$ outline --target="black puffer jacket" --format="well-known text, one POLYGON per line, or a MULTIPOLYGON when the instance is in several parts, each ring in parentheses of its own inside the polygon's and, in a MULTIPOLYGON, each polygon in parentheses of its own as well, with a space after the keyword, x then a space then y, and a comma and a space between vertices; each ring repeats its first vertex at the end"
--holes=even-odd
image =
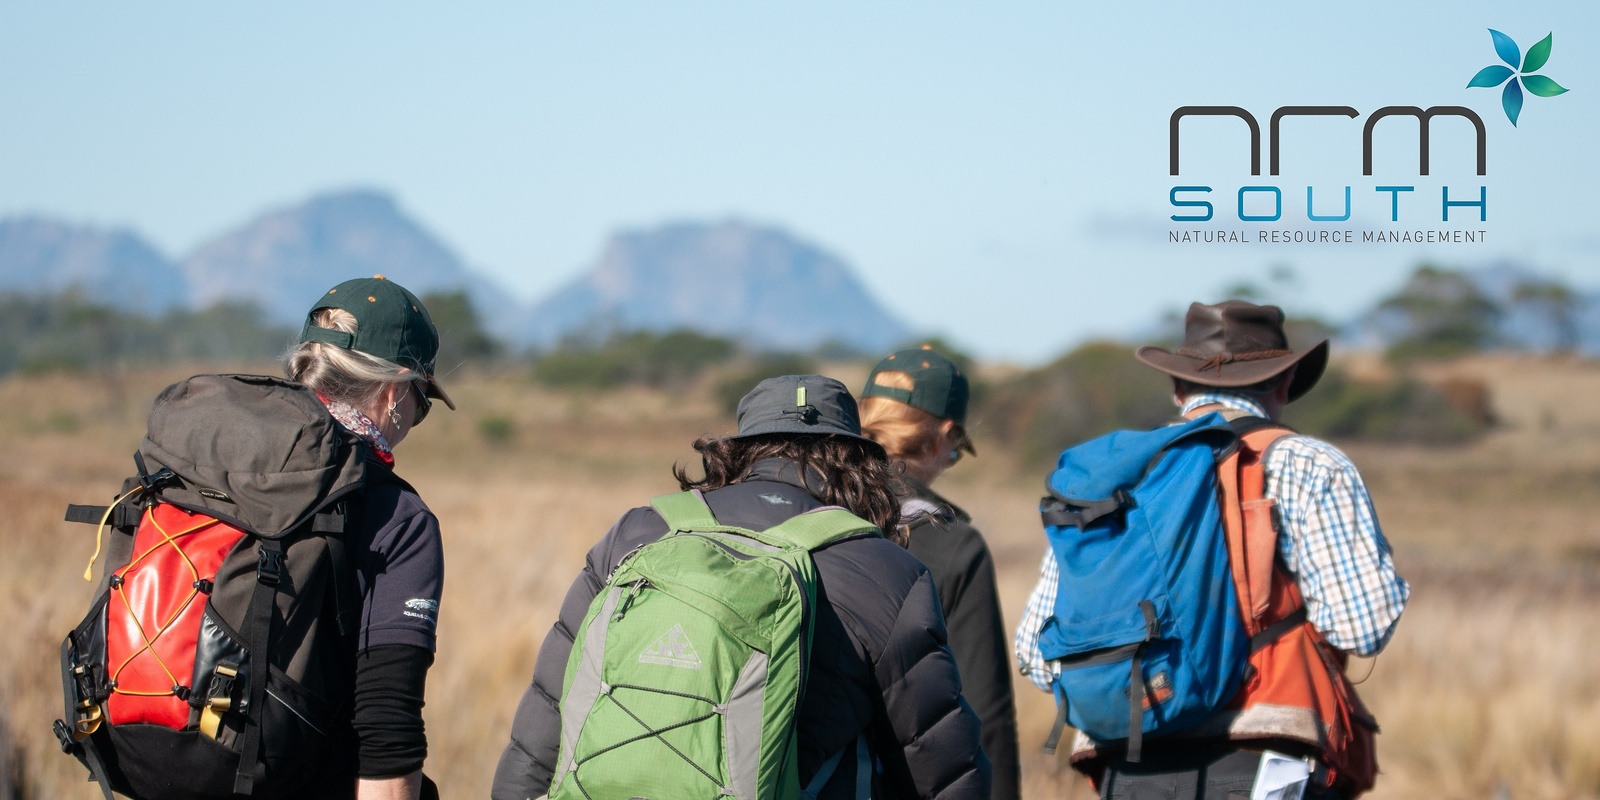
POLYGON ((982 721, 982 745, 993 766, 993 800, 1015 800, 1020 797, 1020 770, 1009 642, 998 599, 994 562, 984 539, 973 526, 969 515, 922 483, 906 476, 901 485, 902 521, 909 530, 908 550, 926 565, 933 576, 948 629, 949 644, 960 670, 964 694, 982 721))
MULTIPOLYGON (((991 766, 981 750, 979 719, 961 695, 957 669, 946 643, 945 628, 931 576, 923 565, 898 545, 875 536, 838 542, 814 552, 819 584, 809 684, 798 717, 800 779, 807 783, 822 762, 866 733, 881 769, 872 796, 882 798, 988 798, 991 766)), ((667 533, 666 525, 652 508, 630 510, 589 553, 586 566, 569 591, 558 620, 540 648, 532 681, 517 709, 510 740, 500 760, 491 792, 496 800, 535 798, 547 791, 558 750, 560 693, 575 631, 605 579, 628 552, 667 533)), ((804 488, 794 462, 774 459, 757 463, 745 481, 704 495, 717 518, 725 524, 761 530, 823 504, 804 488)), ((820 797, 849 798, 855 784, 855 762, 845 757, 820 797)))

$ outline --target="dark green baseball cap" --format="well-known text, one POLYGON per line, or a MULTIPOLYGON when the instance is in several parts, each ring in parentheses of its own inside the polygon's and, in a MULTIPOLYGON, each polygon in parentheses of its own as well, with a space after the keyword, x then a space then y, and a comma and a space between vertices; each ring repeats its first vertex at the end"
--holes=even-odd
POLYGON ((970 393, 968 380, 956 364, 926 344, 921 347, 898 351, 886 357, 877 364, 869 375, 861 397, 883 397, 905 403, 941 419, 948 419, 964 427, 970 393), (909 390, 877 381, 882 372, 901 372, 910 377, 913 386, 909 390))
POLYGON ((315 302, 308 313, 300 337, 300 342, 320 342, 361 352, 399 365, 421 375, 427 397, 439 399, 454 411, 455 404, 438 383, 434 373, 435 361, 439 347, 438 333, 422 301, 408 290, 380 274, 372 277, 349 280, 334 287, 315 302), (356 318, 356 332, 352 334, 312 325, 313 314, 324 308, 337 308, 348 312, 356 318))
POLYGON ((737 411, 738 431, 733 439, 772 434, 815 435, 838 435, 873 442, 861 434, 859 414, 856 401, 841 381, 815 374, 779 376, 763 380, 740 401, 737 411))

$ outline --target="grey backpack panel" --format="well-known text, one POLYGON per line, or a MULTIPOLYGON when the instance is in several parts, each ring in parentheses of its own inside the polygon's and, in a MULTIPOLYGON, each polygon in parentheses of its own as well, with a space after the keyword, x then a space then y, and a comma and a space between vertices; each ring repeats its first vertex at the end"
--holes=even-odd
POLYGON ((310 390, 281 378, 246 375, 202 375, 171 385, 156 399, 149 416, 148 432, 139 449, 149 474, 166 467, 182 479, 184 485, 164 492, 166 500, 234 522, 265 538, 276 538, 300 525, 330 500, 361 485, 365 469, 352 435, 345 431, 310 390))

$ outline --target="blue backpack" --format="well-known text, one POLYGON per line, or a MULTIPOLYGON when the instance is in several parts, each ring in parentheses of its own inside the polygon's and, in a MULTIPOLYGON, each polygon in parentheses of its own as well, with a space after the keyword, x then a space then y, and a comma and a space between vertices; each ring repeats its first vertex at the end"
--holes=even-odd
POLYGON ((1238 437, 1221 414, 1211 413, 1190 421, 1148 431, 1116 431, 1064 451, 1047 483, 1050 494, 1041 502, 1041 516, 1060 573, 1055 605, 1039 634, 1040 651, 1052 670, 1059 714, 1044 750, 1053 753, 1066 723, 1099 741, 1127 739, 1127 759, 1137 762, 1144 734, 1161 735, 1193 727, 1223 708, 1240 689, 1251 647, 1233 586, 1218 495, 1217 464, 1232 451, 1238 437))

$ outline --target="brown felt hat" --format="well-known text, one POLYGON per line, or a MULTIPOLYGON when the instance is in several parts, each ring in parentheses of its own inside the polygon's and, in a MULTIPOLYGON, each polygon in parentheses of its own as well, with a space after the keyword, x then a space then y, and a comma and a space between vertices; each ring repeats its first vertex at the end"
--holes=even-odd
POLYGON ((1288 401, 1296 400, 1310 390, 1322 375, 1328 359, 1328 342, 1325 338, 1305 350, 1291 351, 1284 330, 1284 314, 1280 307, 1259 305, 1239 300, 1229 300, 1213 305, 1193 303, 1187 311, 1183 344, 1175 353, 1153 345, 1139 348, 1135 355, 1139 361, 1169 375, 1199 385, 1226 388, 1245 387, 1267 380, 1299 364, 1289 388, 1288 401))

